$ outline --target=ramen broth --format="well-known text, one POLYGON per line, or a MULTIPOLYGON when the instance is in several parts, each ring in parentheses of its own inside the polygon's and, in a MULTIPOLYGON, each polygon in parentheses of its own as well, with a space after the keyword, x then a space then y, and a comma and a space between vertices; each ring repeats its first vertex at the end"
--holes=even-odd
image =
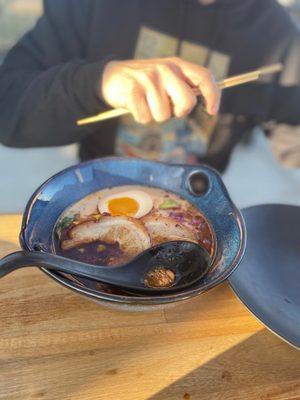
POLYGON ((214 251, 214 238, 212 230, 208 222, 199 209, 183 198, 171 192, 159 189, 140 186, 125 186, 98 191, 87 196, 67 209, 61 216, 57 223, 55 231, 55 245, 56 253, 69 258, 96 265, 119 265, 127 262, 140 253, 153 245, 172 240, 185 240, 195 242, 206 248, 212 256, 214 251))

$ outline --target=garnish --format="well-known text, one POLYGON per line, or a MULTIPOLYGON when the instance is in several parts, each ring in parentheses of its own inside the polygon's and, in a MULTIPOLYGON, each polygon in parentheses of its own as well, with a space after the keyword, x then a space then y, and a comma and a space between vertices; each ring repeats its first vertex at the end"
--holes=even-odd
POLYGON ((99 252, 103 252, 106 248, 106 246, 102 244, 101 244, 97 246, 97 251, 99 252))
POLYGON ((102 218, 102 215, 98 213, 96 214, 92 214, 92 216, 91 216, 93 220, 98 221, 102 218))
POLYGON ((73 223, 76 217, 76 215, 75 215, 68 217, 64 217, 57 225, 57 232, 59 235, 67 228, 73 223))
POLYGON ((172 199, 168 198, 167 198, 159 205, 159 209, 167 210, 168 209, 176 209, 180 207, 179 203, 172 199))
POLYGON ((180 212, 176 212, 172 211, 169 213, 169 217, 175 220, 179 223, 181 224, 185 222, 185 218, 184 213, 180 212))

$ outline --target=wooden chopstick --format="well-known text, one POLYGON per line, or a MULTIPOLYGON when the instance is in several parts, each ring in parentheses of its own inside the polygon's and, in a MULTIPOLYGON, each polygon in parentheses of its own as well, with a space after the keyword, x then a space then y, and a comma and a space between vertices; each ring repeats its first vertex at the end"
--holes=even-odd
MULTIPOLYGON (((114 109, 101 113, 100 114, 77 121, 77 125, 84 125, 98 122, 122 116, 131 113, 127 109, 117 108, 119 109, 114 109)), ((246 73, 242 79, 241 75, 237 80, 237 77, 233 77, 225 80, 218 83, 219 88, 222 89, 234 86, 252 81, 257 80, 260 76, 256 73, 250 73, 252 74, 246 73)), ((200 96, 201 94, 200 90, 196 88, 193 90, 196 96, 200 96)))
MULTIPOLYGON (((223 89, 247 83, 259 79, 260 76, 267 74, 275 73, 280 71, 284 68, 282 64, 275 64, 264 67, 257 70, 228 78, 222 81, 218 82, 218 88, 223 89)), ((123 115, 130 114, 130 110, 120 108, 118 109, 113 109, 106 112, 101 113, 97 115, 82 119, 77 121, 77 125, 80 126, 84 125, 98 122, 113 118, 119 117, 123 115)), ((200 90, 197 88, 193 90, 196 96, 200 96, 201 94, 200 90)))

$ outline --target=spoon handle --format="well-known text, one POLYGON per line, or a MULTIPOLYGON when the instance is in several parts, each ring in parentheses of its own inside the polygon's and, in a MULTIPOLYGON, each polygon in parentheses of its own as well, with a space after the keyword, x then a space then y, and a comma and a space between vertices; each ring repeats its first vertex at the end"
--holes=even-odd
POLYGON ((27 254, 25 251, 20 251, 9 254, 0 260, 0 278, 1 278, 14 271, 20 268, 34 265, 34 263, 30 263, 30 257, 27 257, 28 252, 27 254))
POLYGON ((105 272, 106 267, 96 266, 79 262, 79 261, 69 259, 48 253, 20 251, 8 255, 0 260, 0 278, 20 268, 27 267, 44 267, 50 269, 73 274, 92 279, 98 280, 102 279, 107 282, 114 280, 109 279, 108 273, 111 268, 107 268, 105 272))

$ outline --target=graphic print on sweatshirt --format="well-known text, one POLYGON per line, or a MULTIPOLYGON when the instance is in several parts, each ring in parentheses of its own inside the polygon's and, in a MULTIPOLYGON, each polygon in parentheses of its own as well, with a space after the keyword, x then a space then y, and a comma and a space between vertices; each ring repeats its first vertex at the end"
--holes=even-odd
MULTIPOLYGON (((209 139, 215 126, 216 118, 209 117, 201 106, 197 106, 191 115, 183 119, 174 118, 164 124, 152 123, 145 125, 136 124, 131 116, 122 117, 118 128, 115 151, 119 156, 136 157, 175 163, 196 163, 199 156, 205 155, 209 139)), ((134 59, 142 59, 168 57, 177 55, 187 61, 206 66, 212 71, 217 81, 226 78, 228 74, 230 59, 228 55, 215 51, 196 43, 192 43, 184 40, 180 41, 175 37, 142 25, 136 45, 134 59)))

